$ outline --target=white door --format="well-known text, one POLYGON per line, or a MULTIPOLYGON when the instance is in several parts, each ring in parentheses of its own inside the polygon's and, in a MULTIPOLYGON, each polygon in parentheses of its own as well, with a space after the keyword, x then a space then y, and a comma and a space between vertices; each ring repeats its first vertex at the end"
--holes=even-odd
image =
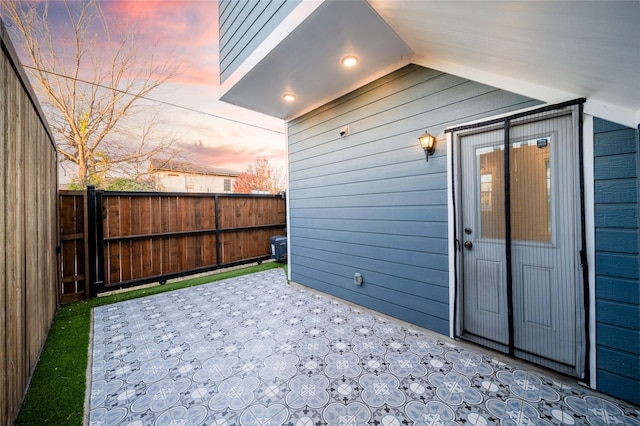
POLYGON ((581 296, 578 270, 579 262, 577 198, 576 157, 571 114, 558 117, 512 124, 509 129, 509 154, 508 181, 505 181, 505 129, 501 128, 460 136, 462 224, 460 238, 462 242, 462 337, 506 352, 511 348, 515 355, 570 374, 579 375, 581 322, 581 296), (510 226, 505 222, 510 215, 510 226))

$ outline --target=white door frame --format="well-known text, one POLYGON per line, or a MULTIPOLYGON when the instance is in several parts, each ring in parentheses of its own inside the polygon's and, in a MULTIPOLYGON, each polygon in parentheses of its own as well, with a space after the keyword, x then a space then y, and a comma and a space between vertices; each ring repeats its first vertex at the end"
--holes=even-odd
MULTIPOLYGON (((589 324, 589 345, 587 349, 589 356, 590 381, 584 385, 596 389, 596 335, 595 312, 595 240, 594 195, 593 116, 583 114, 583 164, 584 186, 585 223, 587 254, 589 269, 589 294, 584 296, 589 298, 590 305, 589 316, 586 320, 589 324)), ((454 205, 457 209, 460 204, 460 177, 453 174, 452 163, 459 161, 459 150, 451 132, 445 132, 447 156, 447 167, 448 237, 449 283, 449 337, 454 338, 462 330, 454 330, 454 324, 461 324, 461 306, 456 306, 459 301, 456 296, 456 275, 460 278, 460 256, 457 255, 454 235, 456 222, 454 205), (453 186, 455 190, 455 200, 453 192, 453 186)), ((524 109, 451 126, 446 129, 466 125, 479 123, 537 109, 542 106, 537 106, 524 109)))

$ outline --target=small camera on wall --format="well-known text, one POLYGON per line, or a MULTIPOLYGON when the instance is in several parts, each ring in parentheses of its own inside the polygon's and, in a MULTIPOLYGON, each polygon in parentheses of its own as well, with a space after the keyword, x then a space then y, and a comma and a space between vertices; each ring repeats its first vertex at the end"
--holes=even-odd
POLYGON ((356 272, 354 275, 354 284, 359 286, 362 285, 363 281, 363 277, 362 276, 360 273, 356 272))
POLYGON ((350 129, 349 125, 347 125, 342 127, 341 128, 339 132, 340 136, 340 137, 344 137, 350 134, 350 129))

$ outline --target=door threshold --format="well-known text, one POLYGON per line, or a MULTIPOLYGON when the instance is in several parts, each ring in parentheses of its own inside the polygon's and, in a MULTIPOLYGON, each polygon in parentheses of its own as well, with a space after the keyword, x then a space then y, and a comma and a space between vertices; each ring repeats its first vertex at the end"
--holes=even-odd
POLYGON ((572 379, 576 384, 580 384, 581 378, 575 373, 575 367, 564 364, 516 349, 514 358, 508 355, 508 345, 493 341, 469 333, 465 333, 455 338, 458 341, 471 343, 476 350, 487 352, 499 359, 512 363, 519 362, 526 364, 526 369, 536 369, 540 372, 545 374, 554 373, 565 380, 568 378, 572 379))

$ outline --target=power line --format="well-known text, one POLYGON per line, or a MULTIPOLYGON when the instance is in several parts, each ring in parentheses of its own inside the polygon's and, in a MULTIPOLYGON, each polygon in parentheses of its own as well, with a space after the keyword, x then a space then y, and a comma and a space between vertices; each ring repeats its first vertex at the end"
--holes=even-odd
POLYGON ((192 112, 201 114, 228 121, 276 133, 280 134, 284 134, 284 132, 253 124, 230 118, 199 110, 193 108, 187 107, 170 102, 156 99, 145 96, 138 95, 119 89, 93 82, 74 77, 69 76, 52 71, 42 69, 22 64, 23 67, 48 74, 54 75, 63 78, 87 84, 135 97, 177 108, 192 112))

